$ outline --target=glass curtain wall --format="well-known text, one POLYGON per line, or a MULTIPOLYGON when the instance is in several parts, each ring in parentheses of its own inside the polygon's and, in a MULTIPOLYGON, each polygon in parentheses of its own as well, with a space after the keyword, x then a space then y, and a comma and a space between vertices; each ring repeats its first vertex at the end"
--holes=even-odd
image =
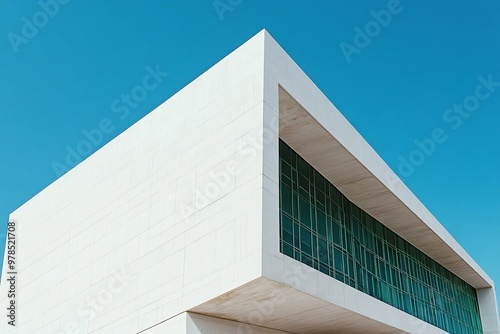
POLYGON ((400 237, 351 202, 317 171, 280 139, 280 248, 281 252, 336 279, 399 309, 451 333, 482 333, 478 303, 475 289, 400 237))

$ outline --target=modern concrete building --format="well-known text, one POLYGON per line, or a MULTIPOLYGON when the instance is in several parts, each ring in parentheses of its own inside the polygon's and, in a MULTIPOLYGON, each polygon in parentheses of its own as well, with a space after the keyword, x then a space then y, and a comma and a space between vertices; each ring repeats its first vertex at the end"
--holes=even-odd
MULTIPOLYGON (((17 223, 18 243, 17 327, 8 326, 6 318, 1 324, 0 333, 175 333, 204 334, 277 333, 500 333, 494 283, 401 181, 316 86, 264 30, 153 111, 15 211, 9 218, 17 223)), ((0 305, 7 306, 8 283, 0 286, 0 305)), ((3 278, 9 269, 4 259, 3 278)))

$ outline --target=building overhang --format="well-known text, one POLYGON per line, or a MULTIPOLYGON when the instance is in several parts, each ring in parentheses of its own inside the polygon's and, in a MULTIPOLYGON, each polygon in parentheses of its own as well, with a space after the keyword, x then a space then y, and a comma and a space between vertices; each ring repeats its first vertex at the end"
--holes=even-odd
POLYGON ((342 192, 347 198, 376 219, 476 289, 492 287, 492 281, 402 182, 397 176, 331 104, 331 110, 325 112, 338 113, 337 118, 329 118, 330 124, 319 123, 313 116, 314 113, 307 110, 288 93, 284 88, 279 86, 279 137, 284 141, 342 192), (347 147, 357 151, 355 156, 347 147))
POLYGON ((338 306, 328 301, 313 296, 294 287, 283 284, 267 278, 261 277, 220 296, 189 310, 191 312, 240 322, 241 329, 237 333, 251 333, 244 324, 255 325, 271 329, 294 333, 311 333, 318 334, 341 333, 349 334, 378 333, 394 334, 408 332, 396 327, 405 327, 410 323, 414 326, 425 326, 428 333, 443 333, 445 332, 392 307, 350 287, 345 288, 352 290, 350 297, 369 298, 368 304, 374 302, 379 306, 380 314, 383 319, 374 319, 348 308, 338 306), (404 325, 401 325, 397 319, 404 325))

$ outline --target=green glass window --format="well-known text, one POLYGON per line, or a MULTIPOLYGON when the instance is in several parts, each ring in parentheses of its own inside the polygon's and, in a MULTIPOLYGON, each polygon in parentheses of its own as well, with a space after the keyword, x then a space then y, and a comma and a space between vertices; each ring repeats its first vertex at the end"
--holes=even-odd
POLYGON ((452 333, 482 333, 482 328, 477 297, 475 289, 410 244, 352 203, 325 178, 280 139, 280 248, 282 253, 295 259, 380 300, 446 331, 452 333))

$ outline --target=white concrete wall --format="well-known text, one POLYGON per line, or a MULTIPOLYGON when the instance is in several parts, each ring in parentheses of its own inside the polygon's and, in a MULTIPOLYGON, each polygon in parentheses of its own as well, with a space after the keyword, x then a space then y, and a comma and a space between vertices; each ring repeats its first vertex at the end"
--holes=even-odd
MULTIPOLYGON (((6 326, 6 321, 0 322, 0 333, 136 333, 260 276, 262 253, 262 186, 263 32, 245 44, 152 112, 44 190, 12 214, 10 218, 18 223, 18 266, 19 274, 18 295, 18 326, 14 329, 6 326)), ((7 305, 4 283, 0 288, 0 305, 7 305)))
POLYGON ((161 323, 155 325, 147 329, 142 333, 146 334, 159 334, 176 333, 182 334, 187 333, 187 325, 188 313, 184 312, 177 315, 169 319, 168 319, 161 323))
POLYGON ((500 334, 500 324, 498 316, 498 306, 494 286, 493 288, 479 289, 477 290, 477 294, 481 315, 481 319, 483 326, 483 330, 485 334, 500 334))

